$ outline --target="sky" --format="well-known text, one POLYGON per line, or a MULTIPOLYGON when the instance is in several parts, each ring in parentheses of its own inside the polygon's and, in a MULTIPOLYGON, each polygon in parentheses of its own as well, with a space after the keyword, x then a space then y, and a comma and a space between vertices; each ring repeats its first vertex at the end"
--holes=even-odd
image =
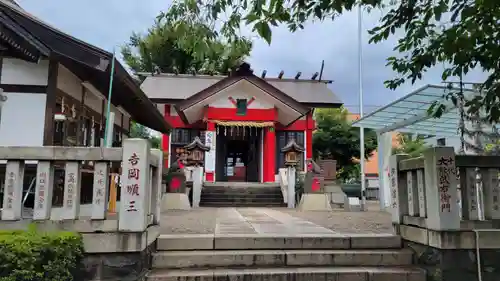
MULTIPOLYGON (((293 77, 298 71, 302 71, 302 77, 312 76, 313 72, 319 72, 322 60, 326 61, 322 78, 334 81, 329 87, 344 103, 351 112, 359 112, 358 39, 358 20, 357 11, 342 15, 334 21, 319 22, 307 24, 305 29, 292 33, 285 27, 273 28, 273 36, 271 45, 258 38, 254 38, 254 48, 248 61, 257 74, 266 68, 268 77, 275 76, 283 69, 286 77, 293 77)), ((17 0, 24 9, 57 28, 82 40, 109 51, 116 50, 127 42, 132 32, 145 32, 153 23, 155 18, 160 12, 168 9, 170 0, 69 0, 17 0)), ((385 88, 383 82, 394 77, 395 73, 390 68, 385 66, 387 57, 397 54, 391 51, 396 44, 395 38, 380 44, 369 44, 367 30, 377 25, 380 15, 379 10, 371 13, 363 12, 362 23, 362 67, 364 106, 365 114, 391 102, 426 84, 441 84, 441 66, 426 73, 421 81, 417 81, 414 85, 406 84, 393 91, 385 88)), ((485 76, 477 71, 467 76, 466 82, 478 82, 485 76)))

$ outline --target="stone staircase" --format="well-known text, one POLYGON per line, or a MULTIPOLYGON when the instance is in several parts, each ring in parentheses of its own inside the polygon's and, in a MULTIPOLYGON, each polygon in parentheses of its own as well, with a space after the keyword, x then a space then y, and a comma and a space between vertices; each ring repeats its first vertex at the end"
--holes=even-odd
POLYGON ((147 276, 147 281, 238 281, 317 281, 333 280, 338 281, 425 281, 425 272, 412 265, 413 256, 410 250, 402 248, 400 236, 388 235, 377 236, 371 235, 311 235, 303 234, 295 236, 257 235, 248 234, 212 235, 161 235, 157 242, 157 252, 153 254, 152 269, 147 276))
POLYGON ((201 194, 200 206, 205 207, 274 207, 287 206, 284 202, 279 183, 261 183, 239 182, 218 182, 216 183, 204 183, 204 184, 201 194))

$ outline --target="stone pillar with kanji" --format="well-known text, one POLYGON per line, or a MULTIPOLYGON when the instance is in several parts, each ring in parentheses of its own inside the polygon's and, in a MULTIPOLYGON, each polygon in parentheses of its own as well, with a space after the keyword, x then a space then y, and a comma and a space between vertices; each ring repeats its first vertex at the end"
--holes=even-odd
POLYGON ((427 228, 435 230, 455 230, 460 229, 460 222, 461 220, 458 201, 456 168, 455 157, 455 153, 453 147, 435 147, 424 151, 424 158, 425 188, 427 211, 427 228))
POLYGON ((324 189, 324 179, 320 176, 321 172, 321 168, 311 159, 307 159, 307 170, 304 181, 303 187, 304 193, 301 198, 299 205, 299 209, 304 211, 315 210, 331 210, 330 200, 327 194, 324 189))
POLYGON ((121 178, 122 182, 121 187, 121 193, 119 219, 119 230, 130 232, 141 232, 147 229, 148 223, 148 218, 150 206, 151 187, 150 170, 150 145, 148 140, 135 138, 133 139, 127 139, 123 141, 122 171, 121 178))

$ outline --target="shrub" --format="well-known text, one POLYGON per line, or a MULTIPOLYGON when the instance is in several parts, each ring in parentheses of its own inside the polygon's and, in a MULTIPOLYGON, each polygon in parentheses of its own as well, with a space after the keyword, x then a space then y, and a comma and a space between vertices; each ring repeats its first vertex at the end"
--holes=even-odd
POLYGON ((0 281, 74 281, 76 276, 80 275, 81 264, 83 259, 83 242, 80 235, 74 233, 64 232, 42 233, 32 228, 27 231, 0 231, 0 281))

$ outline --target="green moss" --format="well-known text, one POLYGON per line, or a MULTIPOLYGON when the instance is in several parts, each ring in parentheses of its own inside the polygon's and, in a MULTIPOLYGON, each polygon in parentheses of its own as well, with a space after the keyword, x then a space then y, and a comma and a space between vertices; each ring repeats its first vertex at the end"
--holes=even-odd
POLYGON ((0 281, 62 281, 70 281, 75 279, 79 274, 83 257, 83 243, 81 235, 69 232, 51 232, 43 233, 31 228, 27 231, 0 231, 0 281))

